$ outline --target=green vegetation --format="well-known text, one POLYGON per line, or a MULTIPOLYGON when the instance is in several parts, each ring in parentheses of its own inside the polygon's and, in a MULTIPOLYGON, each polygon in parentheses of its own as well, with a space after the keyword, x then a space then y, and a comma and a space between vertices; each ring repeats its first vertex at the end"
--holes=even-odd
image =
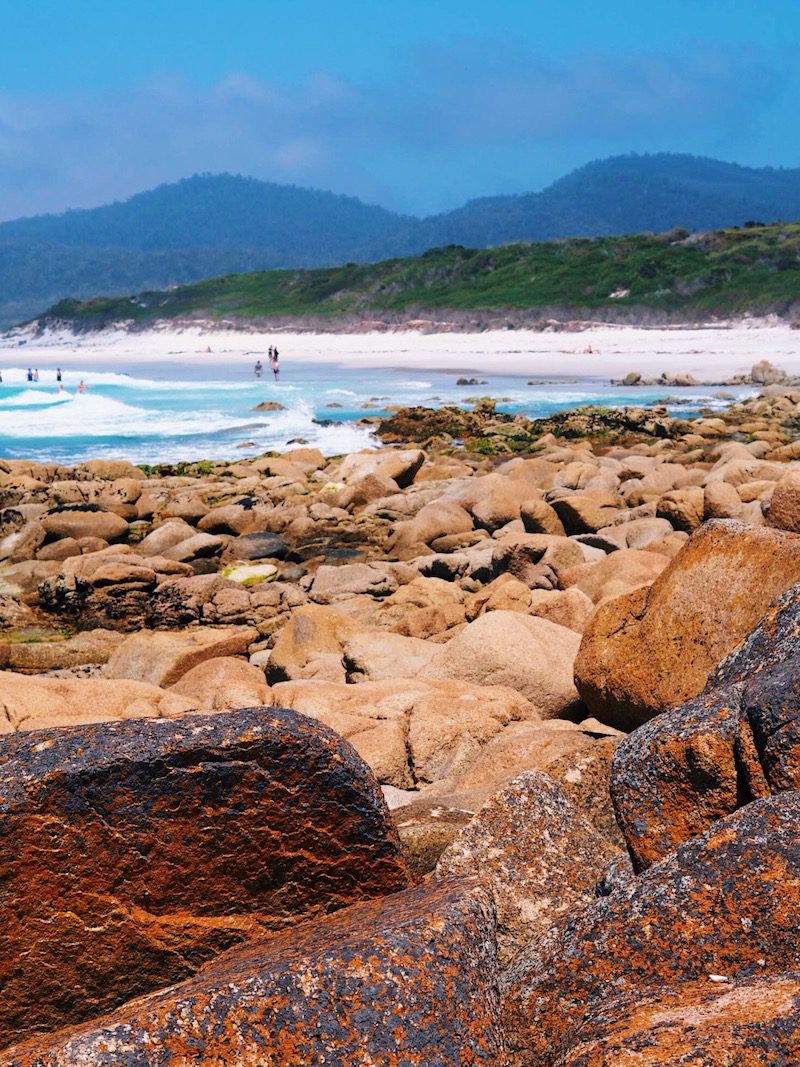
POLYGON ((198 461, 179 461, 174 464, 147 464, 141 463, 137 465, 145 474, 148 478, 153 477, 166 477, 170 476, 185 477, 201 477, 213 474, 218 467, 225 464, 208 460, 200 460, 198 461))
POLYGON ((432 250, 419 257, 306 271, 271 271, 226 276, 164 291, 145 292, 136 297, 62 301, 50 309, 46 317, 93 328, 121 321, 141 323, 163 318, 210 317, 227 320, 283 317, 324 316, 334 320, 385 315, 409 316, 426 312, 498 310, 645 308, 700 318, 723 314, 776 312, 785 315, 800 299, 800 223, 784 225, 752 225, 695 236, 679 230, 667 234, 570 240, 535 244, 517 244, 480 250, 454 246, 432 250))

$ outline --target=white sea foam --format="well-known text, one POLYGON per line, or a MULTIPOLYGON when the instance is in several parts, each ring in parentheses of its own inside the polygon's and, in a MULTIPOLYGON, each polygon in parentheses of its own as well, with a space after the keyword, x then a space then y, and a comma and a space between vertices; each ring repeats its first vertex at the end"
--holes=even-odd
POLYGON ((0 407, 16 407, 45 406, 63 403, 72 399, 68 393, 46 392, 40 392, 30 389, 0 400, 0 407))
MULTIPOLYGON (((89 387, 108 386, 142 390, 169 391, 192 389, 213 389, 217 391, 249 391, 261 384, 255 378, 236 381, 215 378, 203 379, 182 378, 164 379, 141 377, 119 372, 107 372, 81 368, 75 369, 63 368, 62 375, 65 386, 76 386, 82 379, 89 387)), ((56 371, 52 368, 40 371, 40 382, 30 384, 27 379, 27 369, 20 367, 2 368, 3 383, 7 385, 27 384, 34 388, 52 388, 56 381, 56 371)), ((291 391, 293 386, 280 386, 291 391)), ((234 373, 242 371, 238 367, 234 373)))
MULTIPOLYGON (((204 410, 157 410, 129 404, 115 398, 89 393, 68 397, 49 408, 45 417, 40 418, 29 409, 48 394, 34 393, 26 406, 4 406, 0 413, 0 440, 63 441, 78 438, 126 440, 126 453, 137 459, 211 457, 231 457, 237 437, 253 442, 253 452, 284 448, 292 438, 302 437, 328 454, 336 454, 367 446, 370 440, 367 431, 349 422, 320 427, 314 421, 314 410, 308 402, 301 400, 281 412, 236 414, 204 410), (199 439, 195 448, 191 443, 191 437, 199 439), (215 435, 224 435, 224 440, 215 441, 215 435)), ((98 454, 94 442, 90 447, 92 454, 98 454)), ((16 401, 25 393, 8 399, 16 401)))
POLYGON ((45 418, 38 420, 28 411, 11 409, 0 412, 0 437, 39 438, 97 436, 179 435, 212 432, 236 426, 242 419, 204 412, 201 417, 192 413, 149 411, 106 396, 87 393, 69 397, 67 401, 53 406, 45 418))

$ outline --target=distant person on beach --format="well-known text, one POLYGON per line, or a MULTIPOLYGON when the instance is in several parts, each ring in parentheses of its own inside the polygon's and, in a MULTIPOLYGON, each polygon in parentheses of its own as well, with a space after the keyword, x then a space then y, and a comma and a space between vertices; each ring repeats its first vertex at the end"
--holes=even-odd
POLYGON ((34 378, 33 377, 33 373, 32 368, 29 367, 27 370, 27 381, 29 382, 33 382, 34 378))
POLYGON ((259 358, 255 363, 254 370, 255 378, 260 379, 262 376, 263 370, 263 366, 259 358))
POLYGON ((269 359, 270 363, 270 367, 274 375, 275 381, 279 381, 279 355, 277 347, 271 347, 269 359))
POLYGON ((87 387, 83 380, 80 380, 79 384, 76 391, 79 394, 86 392, 87 387))
POLYGON ((40 381, 39 380, 39 372, 37 367, 34 371, 33 380, 36 382, 40 381))
POLYGON ((56 379, 57 383, 61 383, 62 381, 62 372, 60 367, 58 367, 56 371, 56 379))

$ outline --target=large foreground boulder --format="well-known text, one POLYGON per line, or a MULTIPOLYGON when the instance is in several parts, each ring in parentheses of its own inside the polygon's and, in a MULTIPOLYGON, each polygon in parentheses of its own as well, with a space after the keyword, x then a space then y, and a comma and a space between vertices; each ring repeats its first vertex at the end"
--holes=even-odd
MULTIPOLYGON (((791 792, 752 803, 677 850, 671 857, 649 869, 630 885, 555 927, 542 944, 533 944, 519 955, 509 975, 506 1008, 507 1030, 523 1067, 547 1067, 569 1061, 568 1054, 582 1033, 591 1032, 593 1019, 606 1010, 611 996, 625 996, 637 1001, 679 984, 776 977, 800 967, 800 794, 791 792)), ((794 1060, 781 1055, 763 1062, 788 1063, 794 1060)), ((589 1062, 636 1063, 635 1058, 589 1062)))
POLYGON ((575 665, 575 681, 582 697, 597 719, 627 730, 700 694, 713 670, 750 632, 774 599, 800 579, 800 536, 768 528, 747 526, 734 521, 712 521, 698 531, 649 588, 642 588, 601 605, 588 624, 575 665))
POLYGON ((359 905, 272 938, 230 951, 187 982, 135 1002, 85 1027, 39 1038, 6 1053, 7 1067, 115 1067, 123 1063, 154 1067, 170 1064, 236 1064, 242 1067, 291 1067, 302 1064, 324 1064, 328 1067, 368 1067, 395 1064, 407 1067, 507 1067, 499 1016, 493 909, 484 891, 468 881, 454 880, 434 887, 414 889, 382 900, 359 905))
POLYGON ((580 634, 544 619, 507 611, 494 611, 480 617, 445 644, 420 672, 421 677, 440 679, 457 679, 483 685, 502 685, 516 690, 532 702, 545 718, 566 717, 575 712, 580 702, 573 681, 573 664, 580 642, 580 634))
POLYGON ((81 1022, 138 995, 183 979, 232 944, 403 886, 408 883, 396 836, 373 776, 345 741, 323 726, 287 710, 262 708, 172 721, 131 721, 70 730, 29 732, 6 740, 0 758, 0 869, 4 891, 0 905, 0 1046, 30 1034, 81 1022))

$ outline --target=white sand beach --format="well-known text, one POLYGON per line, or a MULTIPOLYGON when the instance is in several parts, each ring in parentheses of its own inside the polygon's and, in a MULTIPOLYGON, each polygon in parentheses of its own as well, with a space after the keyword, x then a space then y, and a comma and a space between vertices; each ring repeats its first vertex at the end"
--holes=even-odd
POLYGON ((146 332, 104 331, 77 336, 64 332, 35 337, 31 332, 13 332, 0 340, 0 366, 24 363, 44 367, 63 365, 173 363, 220 368, 221 364, 242 365, 264 355, 269 344, 277 343, 284 365, 296 361, 368 368, 408 367, 417 370, 450 370, 464 373, 599 379, 621 378, 631 370, 655 378, 663 372, 692 374, 702 382, 718 382, 749 371, 754 363, 765 358, 789 372, 800 375, 800 333, 785 324, 756 321, 707 327, 652 329, 599 325, 575 332, 494 331, 477 334, 404 331, 342 334, 280 333, 270 334, 197 327, 156 329, 146 332))

